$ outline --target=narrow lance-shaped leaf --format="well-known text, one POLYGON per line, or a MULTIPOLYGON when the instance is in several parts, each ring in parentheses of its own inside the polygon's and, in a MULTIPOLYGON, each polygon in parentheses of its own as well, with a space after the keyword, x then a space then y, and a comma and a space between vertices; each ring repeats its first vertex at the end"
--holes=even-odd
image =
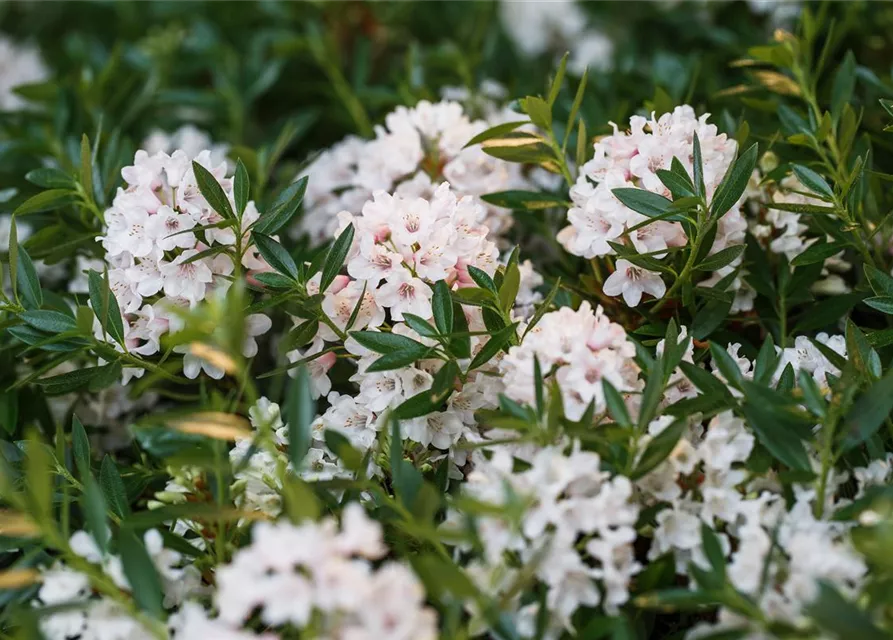
POLYGON ((192 165, 197 185, 201 193, 212 209, 225 218, 234 218, 236 217, 231 204, 223 189, 217 179, 204 167, 197 162, 193 160, 192 165))
POLYGON ((752 175, 757 162, 758 146, 755 144, 750 147, 732 163, 722 182, 716 191, 711 202, 710 213, 713 218, 720 218, 733 207, 743 194, 752 175))
POLYGON ((336 239, 330 248, 323 263, 321 280, 320 285, 320 293, 324 293, 332 283, 340 271, 347 255, 351 248, 354 236, 354 229, 353 224, 349 224, 340 234, 336 239))
POLYGON ((312 395, 310 375, 306 365, 302 365, 297 368, 295 377, 288 384, 287 417, 289 429, 289 453, 293 467, 299 469, 312 442, 311 426, 315 413, 315 404, 312 395))

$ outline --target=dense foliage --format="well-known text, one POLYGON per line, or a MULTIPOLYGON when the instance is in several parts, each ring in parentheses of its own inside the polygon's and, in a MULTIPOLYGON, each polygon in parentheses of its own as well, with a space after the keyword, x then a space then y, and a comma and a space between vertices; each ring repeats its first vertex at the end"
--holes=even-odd
POLYGON ((893 78, 890 70, 893 5, 865 2, 501 2, 191 3, 5 3, 0 6, 0 502, 0 635, 51 640, 314 638, 342 639, 773 638, 881 639, 893 636, 893 189, 893 78))

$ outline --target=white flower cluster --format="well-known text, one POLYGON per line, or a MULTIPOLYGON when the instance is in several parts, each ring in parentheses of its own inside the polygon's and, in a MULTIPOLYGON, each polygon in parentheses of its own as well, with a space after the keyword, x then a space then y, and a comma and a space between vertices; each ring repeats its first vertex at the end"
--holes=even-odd
MULTIPOLYGON (((72 638, 124 638, 142 640, 150 640, 155 637, 117 601, 108 596, 94 597, 89 576, 58 561, 43 572, 35 606, 55 607, 61 605, 75 605, 40 617, 40 629, 46 640, 68 640, 72 638)), ((163 605, 168 609, 179 606, 186 598, 201 596, 204 590, 200 572, 194 565, 188 564, 180 553, 163 547, 161 534, 151 529, 144 536, 146 548, 161 579, 164 595, 163 605)), ((126 577, 119 557, 102 553, 91 536, 82 530, 72 536, 69 543, 71 550, 88 562, 95 565, 121 590, 129 593, 132 589, 126 577)))
POLYGON ((0 37, 0 111, 13 111, 21 109, 26 106, 27 101, 13 90, 17 87, 44 82, 49 75, 39 53, 35 48, 18 44, 6 37, 0 37))
POLYGON ((596 412, 605 411, 605 400, 602 381, 606 380, 621 392, 636 391, 642 387, 638 379, 639 367, 634 363, 635 347, 626 337, 626 333, 622 325, 611 322, 599 306, 594 313, 588 302, 584 302, 577 311, 567 307, 545 314, 540 321, 524 338, 520 345, 511 347, 508 353, 500 362, 499 368, 509 397, 520 402, 532 404, 535 400, 534 360, 538 359, 543 377, 547 382, 552 374, 560 385, 566 416, 577 421, 582 417, 590 403, 594 403, 596 412))
MULTIPOLYGON (((737 145, 724 134, 719 134, 715 125, 707 124, 708 114, 697 118, 691 106, 682 106, 657 118, 631 117, 629 132, 620 132, 614 124, 615 133, 596 141, 594 158, 585 164, 576 183, 569 192, 574 206, 568 212, 568 225, 558 235, 559 242, 571 253, 587 258, 615 254, 609 242, 624 244, 639 253, 662 259, 669 248, 684 246, 688 240, 680 223, 660 220, 632 229, 650 219, 626 206, 611 192, 617 188, 640 188, 668 197, 670 192, 657 176, 657 170, 670 170, 673 158, 677 158, 691 176, 693 165, 693 137, 697 134, 702 152, 704 183, 709 200, 735 157, 737 145)), ((618 260, 615 272, 605 281, 604 292, 608 295, 622 295, 628 306, 637 306, 644 291, 659 299, 665 292, 665 285, 658 274, 635 266, 626 260, 618 260)), ((738 202, 719 220, 716 237, 710 251, 714 253, 729 246, 743 243, 747 225, 738 202)), ((735 268, 730 264, 725 268, 729 274, 735 268)))
MULTIPOLYGON (((203 197, 198 187, 189 155, 179 149, 171 155, 161 152, 151 155, 141 150, 136 153, 133 165, 121 170, 127 188, 119 188, 111 207, 105 212, 106 234, 100 238, 107 255, 109 285, 125 318, 125 338, 129 350, 144 357, 159 353, 161 335, 179 330, 183 323, 176 310, 193 307, 216 291, 223 294, 230 284, 226 277, 234 272, 233 259, 222 253, 196 258, 202 252, 212 247, 237 245, 236 231, 231 227, 213 227, 224 219, 203 197)), ((260 217, 253 202, 249 202, 241 219, 241 265, 250 272, 270 269, 249 242, 248 227, 260 217)), ((261 313, 248 317, 243 353, 249 358, 257 352, 256 338, 270 329, 270 320, 261 313)), ((226 165, 212 166, 209 151, 202 151, 193 159, 216 178, 228 199, 233 203, 232 180, 226 178, 226 165)), ((187 352, 184 358, 184 374, 193 379, 203 370, 213 378, 223 377, 223 370, 187 352)), ((124 381, 144 373, 143 369, 125 368, 124 381)), ((97 321, 96 330, 100 337, 103 331, 97 321)))
MULTIPOLYGON (((489 513, 474 518, 484 553, 483 561, 470 565, 468 571, 482 589, 494 596, 510 599, 520 631, 525 637, 532 636, 539 605, 519 602, 518 594, 503 593, 522 571, 530 571, 547 586, 546 604, 556 631, 566 629, 572 632, 571 617, 580 606, 595 607, 601 604, 608 612, 614 612, 628 600, 630 579, 641 569, 633 554, 638 507, 632 500, 634 487, 627 478, 602 472, 598 454, 579 450, 577 446, 567 455, 560 448, 551 447, 540 450, 525 471, 513 471, 513 457, 503 448, 494 449, 492 460, 479 462, 463 487, 464 494, 482 503, 503 508, 503 514, 489 513), (523 568, 506 569, 506 553, 516 554, 523 568)), ((465 526, 463 515, 451 513, 444 527, 451 529, 465 526)))
MULTIPOLYGON (((310 177, 304 202, 305 211, 301 227, 316 243, 330 238, 338 225, 336 215, 343 211, 357 213, 376 191, 384 191, 403 197, 430 197, 440 181, 447 180, 458 194, 476 196, 513 189, 523 189, 528 185, 519 165, 502 161, 485 154, 478 145, 464 148, 474 136, 497 124, 518 119, 517 113, 497 109, 484 120, 471 118, 459 102, 445 100, 437 103, 422 101, 411 108, 401 106, 386 117, 384 126, 376 127, 376 137, 369 141, 352 135, 323 153, 305 170, 310 177)), ((479 199, 476 224, 484 224, 494 237, 504 232, 513 221, 508 210, 484 204, 479 199)))
MULTIPOLYGON (((734 587, 754 599, 771 620, 797 625, 801 623, 801 610, 815 598, 820 580, 828 580, 847 593, 854 593, 867 571, 864 561, 855 551, 846 536, 848 524, 814 517, 815 489, 795 484, 795 503, 787 508, 782 486, 771 478, 754 478, 741 466, 750 456, 755 440, 741 419, 727 411, 713 418, 705 429, 698 424, 688 430, 666 461, 637 484, 645 506, 660 503, 669 505, 659 512, 648 557, 651 561, 669 552, 673 552, 678 573, 686 574, 689 562, 709 571, 710 565, 703 547, 702 523, 715 530, 724 555, 728 557, 728 576, 734 587)), ((847 477, 831 477, 825 514, 831 514, 847 502, 832 496, 847 477)), ((720 613, 720 628, 744 625, 745 620, 728 611, 720 613)), ((673 419, 659 418, 649 426, 649 439, 658 435, 673 419)), ((887 473, 866 469, 860 475, 866 479, 887 473)))
POLYGON ((503 0, 500 4, 500 16, 503 25, 516 48, 527 57, 538 56, 548 52, 559 53, 570 50, 568 68, 575 74, 582 74, 587 68, 609 72, 614 66, 614 41, 602 30, 589 24, 584 10, 576 0, 532 0, 521 2, 513 0, 503 0))
MULTIPOLYGON (((434 347, 437 341, 420 336, 404 322, 404 313, 411 313, 433 323, 432 299, 434 282, 444 280, 453 288, 474 285, 468 267, 476 267, 493 277, 500 256, 496 245, 487 238, 487 227, 479 224, 481 206, 470 196, 458 198, 446 182, 438 187, 430 199, 377 192, 358 217, 343 211, 339 216, 341 229, 352 223, 356 232, 347 261, 347 276, 341 276, 326 290, 322 308, 338 331, 344 331, 359 302, 359 311, 351 330, 376 330, 389 316, 392 332, 434 347)), ((329 394, 332 387, 326 372, 335 362, 334 354, 326 351, 326 344, 342 340, 331 327, 321 326, 318 336, 308 348, 287 353, 291 362, 325 352, 308 363, 316 395, 327 395, 331 406, 320 419, 322 426, 342 431, 361 450, 368 450, 381 426, 379 418, 384 411, 429 388, 443 361, 429 359, 414 366, 380 372, 367 372, 368 366, 380 357, 349 338, 343 345, 357 359, 358 372, 350 379, 360 387, 356 397, 329 394)), ((449 401, 450 410, 405 422, 403 435, 423 445, 446 449, 459 440, 466 425, 474 425, 473 412, 485 406, 494 407, 500 387, 499 381, 478 370, 449 401)), ((467 307, 464 311, 471 332, 486 330, 479 307, 467 307)), ((471 337, 472 356, 486 343, 487 336, 471 337)), ((308 294, 318 293, 318 275, 310 284, 308 294)))
POLYGON ((387 561, 374 568, 371 561, 382 559, 388 551, 383 543, 381 526, 368 518, 360 504, 352 503, 344 509, 340 531, 335 518, 293 525, 287 522, 259 523, 253 528, 252 542, 235 553, 231 563, 218 568, 214 598, 219 614, 215 627, 225 625, 237 630, 256 612, 263 623, 271 627, 290 625, 300 629, 312 624, 314 633, 322 637, 362 640, 392 639, 423 640, 437 638, 437 620, 434 611, 424 606, 425 593, 414 573, 401 564, 387 561))

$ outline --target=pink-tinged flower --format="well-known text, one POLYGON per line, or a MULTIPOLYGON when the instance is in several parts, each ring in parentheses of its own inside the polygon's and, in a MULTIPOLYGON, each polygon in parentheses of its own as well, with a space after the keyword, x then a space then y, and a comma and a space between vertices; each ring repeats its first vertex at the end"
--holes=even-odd
POLYGON ((648 293, 657 298, 661 298, 666 293, 666 285, 658 274, 636 266, 623 258, 616 261, 616 271, 608 277, 603 286, 603 290, 606 295, 614 296, 621 295, 628 306, 633 307, 637 306, 641 300, 643 293, 648 293))
POLYGON ((424 317, 430 315, 430 302, 432 295, 432 289, 419 278, 411 277, 408 272, 403 272, 383 285, 376 293, 376 299, 381 306, 390 308, 392 316, 395 320, 403 320, 403 313, 412 313, 424 317))

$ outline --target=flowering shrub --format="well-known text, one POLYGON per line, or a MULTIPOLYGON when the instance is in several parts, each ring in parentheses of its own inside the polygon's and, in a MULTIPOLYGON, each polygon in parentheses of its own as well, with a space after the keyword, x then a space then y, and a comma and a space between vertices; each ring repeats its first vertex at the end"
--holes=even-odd
POLYGON ((0 625, 4 636, 56 640, 315 638, 343 639, 773 638, 882 639, 893 635, 893 369, 892 102, 890 8, 884 4, 674 3, 505 2, 403 3, 191 5, 9 4, 16 30, 0 38, 0 241, 2 248, 0 408, 0 625))

